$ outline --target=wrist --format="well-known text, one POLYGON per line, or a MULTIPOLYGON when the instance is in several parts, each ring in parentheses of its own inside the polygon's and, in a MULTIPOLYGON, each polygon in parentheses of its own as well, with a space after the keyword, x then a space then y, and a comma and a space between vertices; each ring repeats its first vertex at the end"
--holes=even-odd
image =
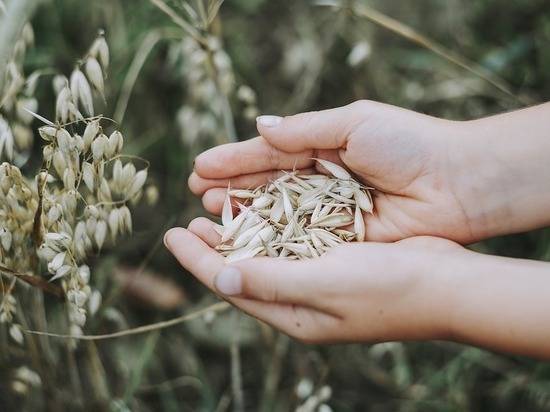
POLYGON ((550 333, 546 327, 550 305, 547 298, 549 282, 548 276, 550 263, 485 255, 469 251, 465 259, 460 259, 448 265, 444 277, 448 279, 449 294, 447 312, 448 321, 446 340, 470 344, 495 350, 548 358, 550 351, 550 333))
POLYGON ((410 307, 405 301, 403 319, 408 320, 404 326, 407 340, 451 340, 454 335, 455 327, 453 317, 460 298, 457 294, 459 279, 453 275, 457 268, 463 266, 462 262, 467 261, 471 252, 453 242, 442 239, 429 237, 418 237, 409 239, 401 242, 414 242, 411 252, 412 259, 407 262, 410 277, 417 279, 414 292, 410 297, 410 307))
POLYGON ((547 181, 550 170, 550 139, 538 128, 529 112, 541 107, 472 121, 459 122, 449 146, 450 178, 453 183, 455 196, 462 207, 469 223, 473 241, 499 235, 520 232, 550 225, 550 192, 547 181))

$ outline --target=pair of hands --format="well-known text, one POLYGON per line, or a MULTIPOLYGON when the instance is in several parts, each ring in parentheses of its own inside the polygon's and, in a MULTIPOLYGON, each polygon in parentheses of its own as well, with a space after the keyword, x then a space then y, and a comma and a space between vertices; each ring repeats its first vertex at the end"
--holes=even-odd
MULTIPOLYGON (((369 101, 360 101, 341 108, 286 117, 262 116, 257 121, 261 137, 216 147, 198 156, 189 183, 191 190, 202 198, 205 209, 214 214, 220 215, 228 182, 235 188, 256 187, 276 177, 281 169, 298 169, 305 174, 317 166, 311 158, 323 158, 344 166, 353 172, 358 179, 376 188, 375 214, 366 218, 366 243, 339 246, 320 258, 302 261, 267 258, 254 258, 224 266, 223 258, 213 249, 220 241, 212 222, 204 218, 195 219, 187 229, 173 229, 166 234, 165 243, 181 264, 207 286, 250 314, 301 340, 309 342, 457 339, 457 321, 463 304, 455 292, 466 281, 456 274, 457 269, 476 259, 456 242, 464 244, 503 233, 509 233, 544 225, 550 217, 524 211, 536 211, 543 206, 530 197, 519 207, 513 201, 514 186, 507 186, 510 179, 519 184, 530 179, 522 170, 501 170, 518 152, 505 145, 499 154, 491 145, 498 134, 513 133, 513 128, 521 128, 522 115, 511 122, 497 118, 471 122, 452 122, 369 101)), ((529 182, 523 190, 530 194, 537 182, 529 182)))

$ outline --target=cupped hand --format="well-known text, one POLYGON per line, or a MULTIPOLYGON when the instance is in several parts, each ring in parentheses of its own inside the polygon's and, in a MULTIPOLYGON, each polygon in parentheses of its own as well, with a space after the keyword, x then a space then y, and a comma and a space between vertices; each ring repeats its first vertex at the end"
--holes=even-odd
POLYGON ((177 228, 169 231, 165 238, 166 245, 184 267, 209 288, 249 314, 300 340, 313 343, 347 341, 376 342, 380 341, 438 339, 446 338, 451 287, 447 284, 449 278, 438 273, 438 267, 447 264, 449 260, 468 252, 455 243, 441 239, 426 237, 413 238, 394 243, 352 243, 335 248, 319 258, 299 261, 268 257, 248 259, 225 265, 223 257, 213 249, 221 241, 212 222, 205 218, 196 218, 187 229, 177 228))
POLYGON ((467 214, 472 205, 458 195, 457 181, 471 167, 462 161, 461 146, 457 142, 465 132, 465 122, 446 121, 395 107, 370 101, 360 101, 340 108, 285 117, 263 116, 258 119, 258 129, 261 136, 246 141, 219 146, 202 153, 196 158, 194 171, 189 180, 189 186, 194 193, 202 197, 205 208, 213 214, 220 214, 228 182, 234 188, 254 188, 277 176, 281 169, 298 169, 304 173, 312 172, 316 166, 312 158, 323 158, 345 166, 361 181, 376 188, 375 214, 366 218, 366 240, 387 242, 420 235, 440 236, 462 243, 469 243, 485 236, 483 225, 474 225, 467 214))

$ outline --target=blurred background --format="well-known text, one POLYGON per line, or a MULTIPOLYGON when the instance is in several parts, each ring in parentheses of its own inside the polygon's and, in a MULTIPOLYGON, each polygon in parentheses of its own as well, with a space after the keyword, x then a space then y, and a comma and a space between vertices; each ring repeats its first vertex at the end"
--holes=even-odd
MULTIPOLYGON (((53 72, 70 73, 76 60, 84 54, 100 29, 104 29, 111 52, 106 104, 101 111, 119 123, 125 137, 125 152, 150 160, 149 177, 158 189, 134 207, 134 233, 91 260, 93 284, 104 297, 95 317, 88 322, 84 333, 92 335, 112 333, 181 316, 216 303, 214 296, 182 270, 161 244, 164 230, 206 213, 185 186, 195 155, 214 145, 255 136, 255 118, 259 113, 288 114, 343 105, 358 99, 372 99, 451 119, 471 119, 542 102, 550 95, 550 8, 545 0, 418 0, 413 2, 396 0, 305 1, 285 0, 93 0, 51 0, 41 2, 31 19, 36 44, 25 53, 24 72, 43 71, 36 88, 40 115, 54 118, 53 72)), ((187 322, 141 334, 82 342, 72 351, 66 339, 26 335, 22 346, 7 338, 3 325, 0 329, 0 411, 290 411, 467 411, 550 411, 550 364, 449 343, 388 343, 373 345, 308 346, 296 342, 233 310, 207 311, 187 322)), ((478 251, 517 257, 550 260, 550 230, 498 238, 471 246, 478 251)), ((45 294, 44 300, 50 332, 67 333, 60 301, 45 294)), ((38 165, 30 161, 23 170, 32 174, 38 165)), ((22 313, 34 310, 21 299, 22 313)), ((40 154, 38 137, 33 150, 40 154)))

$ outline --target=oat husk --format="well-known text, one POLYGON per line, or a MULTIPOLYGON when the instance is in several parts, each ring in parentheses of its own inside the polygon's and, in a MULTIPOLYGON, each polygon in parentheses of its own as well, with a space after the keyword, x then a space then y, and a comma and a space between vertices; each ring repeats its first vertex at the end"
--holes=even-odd
POLYGON ((285 172, 277 179, 252 190, 236 189, 228 189, 222 212, 222 224, 215 228, 222 237, 222 243, 215 248, 230 262, 257 256, 284 257, 292 259, 303 259, 321 256, 331 248, 346 242, 365 240, 365 213, 373 214, 374 207, 371 190, 355 180, 347 170, 327 160, 316 159, 331 175, 314 174, 310 175, 300 175, 296 172, 285 172), (237 199, 239 213, 234 217, 231 199, 237 199))

